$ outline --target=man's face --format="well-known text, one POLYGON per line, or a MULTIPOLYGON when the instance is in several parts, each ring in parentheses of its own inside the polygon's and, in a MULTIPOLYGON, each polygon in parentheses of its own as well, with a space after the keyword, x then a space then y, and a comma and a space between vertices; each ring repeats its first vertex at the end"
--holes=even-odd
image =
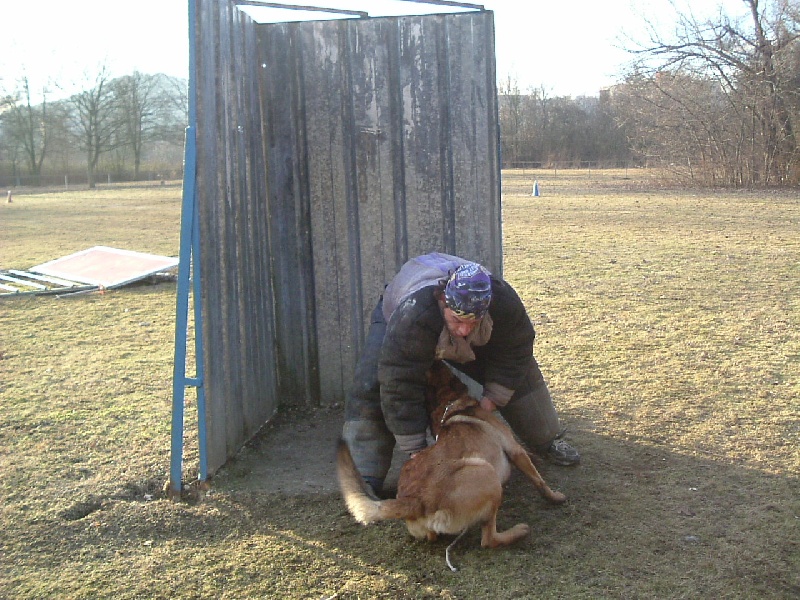
POLYGON ((466 319, 458 316, 449 308, 445 306, 443 310, 444 317, 448 330, 453 337, 467 337, 480 323, 482 319, 466 319))

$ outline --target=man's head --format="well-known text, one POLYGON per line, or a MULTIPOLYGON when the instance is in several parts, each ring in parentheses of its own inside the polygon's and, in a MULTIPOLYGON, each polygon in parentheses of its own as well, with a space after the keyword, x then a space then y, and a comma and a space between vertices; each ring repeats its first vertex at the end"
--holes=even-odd
POLYGON ((460 321, 477 321, 483 318, 488 311, 492 296, 490 273, 482 266, 476 263, 465 263, 457 268, 450 276, 445 285, 444 292, 445 304, 460 321))

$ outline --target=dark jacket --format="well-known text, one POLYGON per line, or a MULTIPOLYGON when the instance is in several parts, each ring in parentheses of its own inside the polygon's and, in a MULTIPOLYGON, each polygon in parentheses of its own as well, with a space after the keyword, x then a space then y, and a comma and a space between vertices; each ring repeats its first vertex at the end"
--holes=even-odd
MULTIPOLYGON (((381 406, 388 429, 395 435, 419 434, 427 429, 428 421, 424 399, 425 374, 434 361, 436 346, 445 322, 434 293, 437 287, 430 285, 410 295, 400 303, 389 319, 379 361, 378 374, 381 390, 381 406)), ((522 302, 515 291, 508 283, 492 277, 492 300, 488 310, 493 322, 491 337, 485 345, 474 348, 476 360, 483 362, 486 383, 495 382, 513 391, 521 384, 530 366, 535 332, 522 302)))

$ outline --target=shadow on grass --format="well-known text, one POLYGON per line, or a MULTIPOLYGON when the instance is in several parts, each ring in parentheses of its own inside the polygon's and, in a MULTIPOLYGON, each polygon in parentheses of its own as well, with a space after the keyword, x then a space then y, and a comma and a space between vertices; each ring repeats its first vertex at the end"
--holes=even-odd
MULTIPOLYGON (((245 507, 254 501, 263 527, 280 532, 300 551, 323 553, 346 572, 356 571, 358 578, 375 571, 403 580, 410 598, 430 587, 448 589, 457 597, 527 597, 534 593, 547 595, 639 597, 733 597, 790 598, 800 594, 800 501, 798 477, 773 475, 720 460, 688 456, 663 448, 576 431, 571 438, 582 451, 584 464, 574 469, 543 465, 541 471, 550 484, 570 498, 566 507, 549 506, 518 472, 510 481, 499 517, 499 528, 526 521, 532 528, 531 537, 512 547, 493 551, 480 549, 479 529, 473 530, 455 546, 455 561, 461 572, 452 575, 444 564, 444 549, 453 538, 445 537, 433 544, 411 540, 401 522, 383 523, 364 528, 354 522, 336 493, 329 491, 333 481, 333 446, 325 454, 314 444, 311 453, 295 435, 296 447, 278 433, 259 450, 268 453, 280 444, 284 456, 301 456, 298 473, 323 473, 323 479, 306 483, 310 490, 315 484, 323 496, 269 494, 274 485, 268 469, 243 470, 246 485, 231 485, 231 499, 245 507), (237 499, 246 488, 248 500, 237 499)), ((339 430, 333 427, 312 427, 310 435, 328 444, 339 430)), ((258 452, 246 462, 258 464, 258 452)), ((263 455, 264 465, 273 459, 263 455)))
POLYGON ((445 548, 453 538, 446 536, 434 543, 413 541, 400 521, 361 527, 347 512, 333 481, 333 443, 340 429, 339 414, 331 411, 324 420, 279 423, 228 465, 205 498, 196 504, 126 498, 106 499, 83 516, 72 512, 26 529, 28 539, 7 545, 7 557, 16 559, 15 546, 28 548, 11 573, 19 587, 7 588, 18 593, 38 577, 58 587, 36 589, 38 595, 57 590, 67 596, 87 589, 86 572, 118 597, 270 597, 293 598, 591 598, 602 597, 625 598, 792 598, 800 595, 800 562, 798 478, 777 476, 731 464, 575 430, 570 438, 583 453, 583 464, 575 469, 542 465, 545 480, 568 496, 568 504, 558 507, 547 504, 519 473, 509 481, 498 524, 502 529, 526 521, 533 531, 524 541, 504 549, 482 550, 478 528, 460 540, 452 557, 460 572, 451 573, 444 561, 445 548), (277 486, 275 479, 300 480, 303 485, 288 491, 277 486), (204 592, 187 592, 200 578, 204 592), (277 461, 287 470, 282 474, 268 467, 277 461))

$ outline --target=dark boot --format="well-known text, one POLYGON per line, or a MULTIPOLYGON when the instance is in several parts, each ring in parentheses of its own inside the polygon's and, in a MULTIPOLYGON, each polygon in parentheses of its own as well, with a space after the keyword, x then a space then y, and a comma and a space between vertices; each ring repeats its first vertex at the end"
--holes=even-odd
POLYGON ((345 421, 343 429, 343 438, 348 443, 354 463, 362 477, 372 488, 376 495, 381 495, 383 482, 391 466, 395 442, 395 438, 386 427, 383 421, 376 421, 358 420, 360 421, 345 421))
POLYGON ((371 323, 363 350, 356 366, 353 383, 345 402, 345 420, 342 436, 349 446, 353 460, 359 472, 376 494, 380 494, 382 485, 391 465, 395 440, 385 423, 380 402, 380 388, 378 380, 378 360, 386 329, 386 324, 382 311, 382 301, 379 301, 372 314, 371 323))

